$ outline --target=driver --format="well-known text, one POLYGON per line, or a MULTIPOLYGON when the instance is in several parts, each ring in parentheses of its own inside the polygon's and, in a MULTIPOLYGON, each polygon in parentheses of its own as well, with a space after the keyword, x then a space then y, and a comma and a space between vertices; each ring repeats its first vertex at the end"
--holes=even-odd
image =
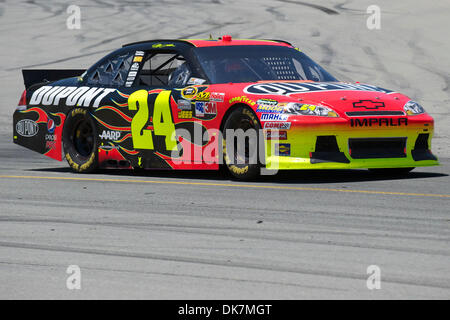
POLYGON ((186 62, 184 62, 180 65, 169 75, 168 80, 168 85, 172 87, 184 87, 190 77, 191 73, 190 69, 186 62))

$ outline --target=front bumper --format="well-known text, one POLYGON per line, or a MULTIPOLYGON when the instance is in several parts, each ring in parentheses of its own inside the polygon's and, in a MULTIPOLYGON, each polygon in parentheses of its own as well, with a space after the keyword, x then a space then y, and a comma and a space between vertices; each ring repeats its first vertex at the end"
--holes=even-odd
POLYGON ((352 128, 348 119, 337 119, 333 122, 316 125, 309 123, 291 121, 291 127, 287 132, 287 138, 284 134, 280 135, 286 140, 266 140, 266 168, 271 169, 343 169, 366 168, 391 168, 433 166, 439 164, 438 159, 430 152, 433 133, 433 121, 430 116, 410 120, 406 126, 386 127, 362 127, 352 128))

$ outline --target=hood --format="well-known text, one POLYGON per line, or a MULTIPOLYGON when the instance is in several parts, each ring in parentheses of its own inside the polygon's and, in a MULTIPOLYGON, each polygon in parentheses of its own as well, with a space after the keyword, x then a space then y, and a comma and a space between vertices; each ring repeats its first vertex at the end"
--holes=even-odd
POLYGON ((280 102, 296 102, 308 104, 322 104, 330 107, 341 114, 346 112, 385 111, 403 111, 403 107, 406 102, 410 100, 407 96, 401 94, 390 90, 366 84, 337 82, 312 82, 291 81, 287 82, 260 82, 248 85, 243 90, 248 96, 253 95, 257 95, 258 99, 263 98, 278 100, 280 102))

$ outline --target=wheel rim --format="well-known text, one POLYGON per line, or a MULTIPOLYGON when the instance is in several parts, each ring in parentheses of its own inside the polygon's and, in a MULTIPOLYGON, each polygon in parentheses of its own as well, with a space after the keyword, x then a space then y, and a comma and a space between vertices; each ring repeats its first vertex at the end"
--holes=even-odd
MULTIPOLYGON (((233 150, 234 163, 236 164, 241 163, 248 164, 250 159, 253 154, 250 153, 250 145, 258 143, 257 138, 254 142, 248 137, 246 135, 245 139, 244 154, 239 154, 237 147, 237 138, 235 135, 234 140, 234 144, 236 151, 233 150)), ((230 127, 235 131, 241 129, 245 132, 250 129, 255 130, 254 126, 250 119, 243 118, 245 119, 239 118, 241 119, 235 119, 230 127)), ((254 152, 257 150, 253 150, 254 152)))
POLYGON ((83 119, 77 123, 74 127, 73 138, 73 144, 78 154, 84 157, 88 157, 92 153, 94 146, 93 129, 91 125, 87 120, 83 119))

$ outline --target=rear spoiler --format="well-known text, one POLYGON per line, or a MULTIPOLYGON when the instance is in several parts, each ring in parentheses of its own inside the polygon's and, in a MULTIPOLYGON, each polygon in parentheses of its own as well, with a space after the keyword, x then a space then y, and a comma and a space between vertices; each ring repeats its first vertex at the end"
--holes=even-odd
POLYGON ((23 69, 22 71, 25 87, 27 90, 31 86, 35 84, 54 81, 59 80, 66 78, 81 76, 85 70, 83 69, 60 69, 62 70, 54 69, 35 69, 29 70, 23 69))

